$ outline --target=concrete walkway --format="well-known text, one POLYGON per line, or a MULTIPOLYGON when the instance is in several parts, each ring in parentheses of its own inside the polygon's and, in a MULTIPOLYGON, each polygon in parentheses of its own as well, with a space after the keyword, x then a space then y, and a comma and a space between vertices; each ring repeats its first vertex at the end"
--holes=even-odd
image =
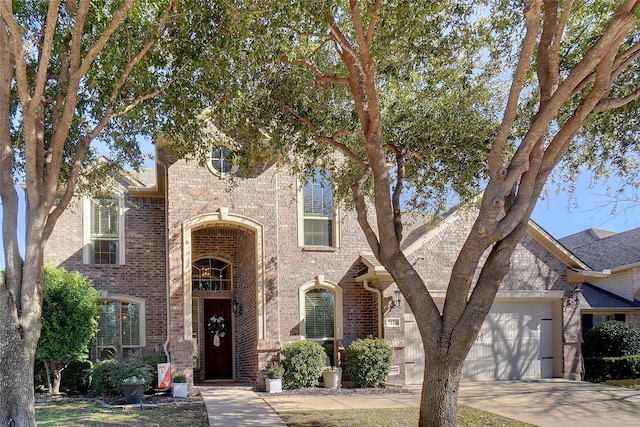
MULTIPOLYGON (((539 380, 535 381, 519 381, 466 383, 461 386, 459 403, 485 410, 511 418, 546 427, 556 427, 577 426, 584 427, 612 425, 616 427, 640 426, 640 391, 584 382, 561 380, 539 380)), ((263 398, 246 388, 206 388, 200 389, 207 408, 210 426, 253 426, 286 427, 275 412, 320 410, 418 407, 420 398, 418 390, 414 393, 359 396, 302 396, 298 397, 271 395, 263 398)))
POLYGON ((207 409, 209 424, 210 427, 251 427, 255 426, 268 427, 286 427, 286 425, 277 415, 274 410, 267 405, 257 394, 249 389, 245 388, 211 387, 197 387, 201 393, 207 409))

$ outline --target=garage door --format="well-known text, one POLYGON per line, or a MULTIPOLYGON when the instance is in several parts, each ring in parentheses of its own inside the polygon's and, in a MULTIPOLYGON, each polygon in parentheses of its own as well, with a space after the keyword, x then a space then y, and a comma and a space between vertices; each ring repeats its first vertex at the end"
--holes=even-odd
MULTIPOLYGON (((480 332, 465 361, 462 376, 462 381, 475 381, 506 380, 532 378, 549 378, 553 376, 552 315, 551 303, 496 303, 485 320, 480 332)), ((405 314, 406 347, 406 384, 421 384, 423 375, 424 359, 420 337, 412 314, 405 314)))

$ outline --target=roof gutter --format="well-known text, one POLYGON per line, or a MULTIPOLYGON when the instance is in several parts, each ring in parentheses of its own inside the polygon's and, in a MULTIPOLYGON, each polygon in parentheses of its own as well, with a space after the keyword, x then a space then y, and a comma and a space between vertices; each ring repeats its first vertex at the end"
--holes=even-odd
POLYGON ((589 281, 595 279, 605 278, 611 276, 611 270, 605 269, 601 271, 587 270, 583 270, 570 267, 566 269, 566 275, 568 283, 580 283, 589 281))

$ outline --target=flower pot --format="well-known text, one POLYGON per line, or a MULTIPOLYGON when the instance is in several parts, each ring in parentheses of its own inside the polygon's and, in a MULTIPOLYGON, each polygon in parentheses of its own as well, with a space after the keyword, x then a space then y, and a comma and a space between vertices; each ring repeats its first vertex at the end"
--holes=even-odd
POLYGON ((336 389, 341 387, 342 370, 327 370, 323 372, 323 377, 324 387, 330 389, 336 389))
POLYGON ((185 383, 174 383, 173 385, 173 389, 172 391, 173 397, 187 397, 187 384, 185 383))
POLYGON ((123 389, 125 396, 126 403, 131 404, 138 404, 142 401, 145 385, 143 384, 123 384, 123 389))
POLYGON ((282 392, 282 378, 272 379, 267 378, 266 381, 266 391, 269 393, 273 393, 282 392))

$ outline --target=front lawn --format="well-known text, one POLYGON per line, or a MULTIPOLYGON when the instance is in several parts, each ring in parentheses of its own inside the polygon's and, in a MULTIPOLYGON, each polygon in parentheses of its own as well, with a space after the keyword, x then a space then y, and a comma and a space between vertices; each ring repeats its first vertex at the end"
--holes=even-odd
MULTIPOLYGON (((381 409, 340 410, 324 411, 309 411, 278 413, 289 427, 332 427, 355 426, 380 427, 415 427, 418 423, 418 408, 385 408, 381 409)), ((457 427, 535 427, 534 425, 514 420, 481 410, 461 405, 458 410, 457 419, 457 427)))
POLYGON ((118 426, 173 427, 208 427, 208 419, 205 407, 203 402, 193 402, 181 404, 162 405, 156 408, 133 408, 127 409, 119 408, 107 409, 94 402, 76 399, 52 399, 45 402, 36 404, 36 422, 39 427, 114 427, 118 426))
MULTIPOLYGON (((135 426, 156 427, 208 427, 208 420, 206 411, 203 401, 165 405, 154 408, 105 408, 94 402, 77 399, 60 398, 36 404, 36 419, 38 427, 131 427, 135 426)), ((350 426, 383 427, 415 427, 418 422, 418 408, 388 408, 378 409, 316 411, 287 412, 278 414, 289 427, 339 427, 350 426)), ((458 412, 458 427, 534 427, 535 426, 470 407, 460 406, 458 412)))

